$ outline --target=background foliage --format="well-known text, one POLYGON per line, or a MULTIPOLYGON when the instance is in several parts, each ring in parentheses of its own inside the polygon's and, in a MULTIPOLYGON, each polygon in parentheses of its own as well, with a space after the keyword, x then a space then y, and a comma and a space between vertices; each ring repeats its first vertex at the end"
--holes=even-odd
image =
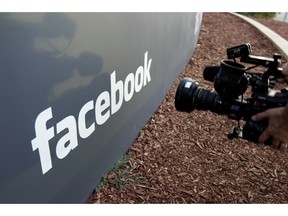
POLYGON ((276 16, 276 12, 246 12, 242 13, 239 13, 246 16, 256 17, 257 18, 261 18, 270 19, 275 17, 276 16))

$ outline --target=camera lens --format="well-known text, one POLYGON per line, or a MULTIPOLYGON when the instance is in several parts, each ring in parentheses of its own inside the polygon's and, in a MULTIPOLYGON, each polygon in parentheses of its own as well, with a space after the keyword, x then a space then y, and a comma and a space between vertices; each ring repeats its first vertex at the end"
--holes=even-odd
POLYGON ((184 78, 180 83, 177 89, 175 97, 175 107, 178 111, 191 112, 195 109, 204 110, 209 110, 213 112, 220 113, 221 113, 221 100, 219 95, 203 88, 198 86, 198 82, 190 78, 184 78))

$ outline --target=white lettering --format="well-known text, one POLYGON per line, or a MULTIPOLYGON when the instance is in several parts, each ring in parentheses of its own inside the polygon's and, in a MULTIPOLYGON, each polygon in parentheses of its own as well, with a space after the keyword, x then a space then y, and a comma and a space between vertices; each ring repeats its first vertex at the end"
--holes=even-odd
POLYGON ((56 146, 56 154, 59 159, 62 159, 67 156, 70 152, 72 150, 78 146, 77 130, 76 119, 75 120, 74 116, 68 116, 62 120, 56 125, 57 131, 58 134, 63 131, 63 130, 68 129, 68 131, 58 142, 56 146))
POLYGON ((116 84, 116 73, 115 71, 111 74, 110 78, 111 82, 111 114, 113 114, 117 112, 120 108, 122 104, 123 100, 123 81, 119 80, 116 84), (118 93, 118 103, 117 100, 117 91, 118 93))
POLYGON ((127 102, 131 99, 134 93, 134 75, 135 74, 131 73, 126 77, 124 84, 124 100, 127 102), (129 93, 129 89, 130 87, 130 91, 129 93))
POLYGON ((135 74, 135 91, 138 92, 140 91, 143 85, 143 73, 144 69, 141 65, 140 68, 139 66, 135 74))
POLYGON ((50 150, 49 145, 49 141, 53 136, 54 138, 54 127, 47 129, 46 124, 47 121, 53 117, 52 113, 52 109, 53 108, 49 107, 38 115, 35 122, 35 129, 36 137, 31 141, 33 150, 34 152, 37 148, 38 149, 41 165, 43 175, 44 174, 52 168, 52 163, 50 150))
POLYGON ((87 129, 86 124, 86 115, 89 111, 93 110, 94 106, 94 103, 92 99, 91 101, 87 102, 81 109, 79 113, 78 120, 78 125, 79 133, 80 137, 84 139, 85 138, 89 137, 95 130, 95 123, 92 123, 87 129))
POLYGON ((110 95, 108 91, 105 91, 100 94, 96 101, 95 107, 96 115, 96 122, 98 125, 102 125, 103 124, 107 121, 110 116, 110 110, 108 110, 104 113, 103 113, 109 106, 110 108, 110 95))
MULTIPOLYGON (((109 119, 111 115, 116 113, 121 107, 123 103, 123 100, 127 102, 130 101, 134 94, 134 92, 138 92, 151 81, 150 70, 152 59, 148 59, 148 51, 144 55, 144 65, 138 67, 135 73, 129 73, 123 82, 122 79, 116 80, 116 70, 110 76, 110 91, 103 91, 97 98, 94 106, 94 100, 91 100, 84 104, 80 110, 78 116, 78 122, 73 115, 70 115, 60 121, 56 125, 56 134, 64 134, 58 141, 56 145, 56 155, 59 159, 63 159, 73 150, 78 146, 78 132, 81 139, 89 138, 96 129, 96 125, 102 125, 109 119), (95 121, 87 125, 87 113, 94 110, 95 121)), ((52 108, 50 107, 38 114, 35 123, 35 138, 31 140, 32 148, 34 152, 38 149, 42 171, 43 175, 52 168, 52 161, 49 142, 55 135, 54 126, 47 128, 47 122, 53 118, 52 108)))
POLYGON ((150 59, 147 65, 148 57, 148 52, 146 52, 144 56, 144 81, 143 86, 146 86, 147 83, 151 81, 150 69, 152 61, 152 59, 150 59))

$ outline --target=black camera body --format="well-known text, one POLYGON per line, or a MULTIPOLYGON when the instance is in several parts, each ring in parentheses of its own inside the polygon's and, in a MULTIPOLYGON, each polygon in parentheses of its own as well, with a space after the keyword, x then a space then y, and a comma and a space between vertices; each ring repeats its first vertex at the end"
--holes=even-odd
MULTIPOLYGON (((209 66, 204 68, 203 75, 204 79, 214 83, 214 88, 216 92, 200 87, 197 81, 186 77, 180 83, 177 89, 175 97, 175 106, 176 110, 184 112, 191 112, 195 109, 202 110, 208 110, 221 115, 226 115, 231 119, 238 120, 238 125, 234 127, 228 135, 228 138, 242 138, 257 143, 259 137, 266 128, 268 124, 267 120, 257 121, 252 121, 251 117, 255 114, 262 112, 270 108, 281 107, 285 106, 288 101, 288 91, 284 89, 278 91, 273 89, 278 79, 284 79, 282 72, 282 68, 279 67, 281 63, 281 54, 274 54, 272 58, 252 55, 251 44, 247 43, 235 47, 227 48, 227 58, 235 61, 227 60, 222 60, 220 66, 209 66), (250 70, 259 66, 266 67, 266 72, 251 72, 250 70), (236 58, 240 58, 240 62, 243 62, 254 65, 248 68, 241 64, 236 62, 236 58), (247 98, 244 98, 244 94, 250 85, 251 87, 251 92, 247 98), (242 128, 239 123, 240 120, 244 120, 245 124, 242 128)), ((269 139, 265 144, 271 144, 273 140, 269 139)))

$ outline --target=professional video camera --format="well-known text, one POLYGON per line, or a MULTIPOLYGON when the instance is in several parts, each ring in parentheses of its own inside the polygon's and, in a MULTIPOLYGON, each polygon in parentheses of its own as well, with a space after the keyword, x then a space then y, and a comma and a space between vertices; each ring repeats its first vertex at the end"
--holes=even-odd
MULTIPOLYGON (((217 114, 226 115, 230 118, 238 121, 238 125, 234 127, 228 135, 228 139, 237 138, 242 138, 257 143, 259 137, 268 125, 268 120, 256 121, 252 121, 251 118, 254 114, 264 111, 270 108, 281 107, 285 106, 288 101, 288 91, 285 89, 277 90, 273 90, 276 84, 279 79, 284 79, 282 72, 282 68, 278 67, 281 63, 281 54, 274 54, 272 58, 252 55, 251 44, 248 43, 227 49, 227 58, 235 61, 227 60, 222 60, 220 66, 211 66, 205 67, 203 74, 203 78, 214 83, 214 88, 216 92, 209 91, 209 90, 199 86, 197 81, 187 77, 182 80, 179 85, 175 97, 175 106, 178 111, 191 112, 195 109, 202 110, 209 110, 217 114), (266 72, 248 72, 252 69, 259 66, 267 68, 266 72), (248 68, 242 64, 235 62, 240 56, 240 62, 254 65, 248 68), (240 120, 244 120, 245 124, 242 128, 240 125, 240 120), (248 86, 251 86, 251 93, 247 92, 248 86), (250 95, 244 100, 245 92, 250 95)), ((273 139, 269 139, 265 144, 271 144, 273 139)))

